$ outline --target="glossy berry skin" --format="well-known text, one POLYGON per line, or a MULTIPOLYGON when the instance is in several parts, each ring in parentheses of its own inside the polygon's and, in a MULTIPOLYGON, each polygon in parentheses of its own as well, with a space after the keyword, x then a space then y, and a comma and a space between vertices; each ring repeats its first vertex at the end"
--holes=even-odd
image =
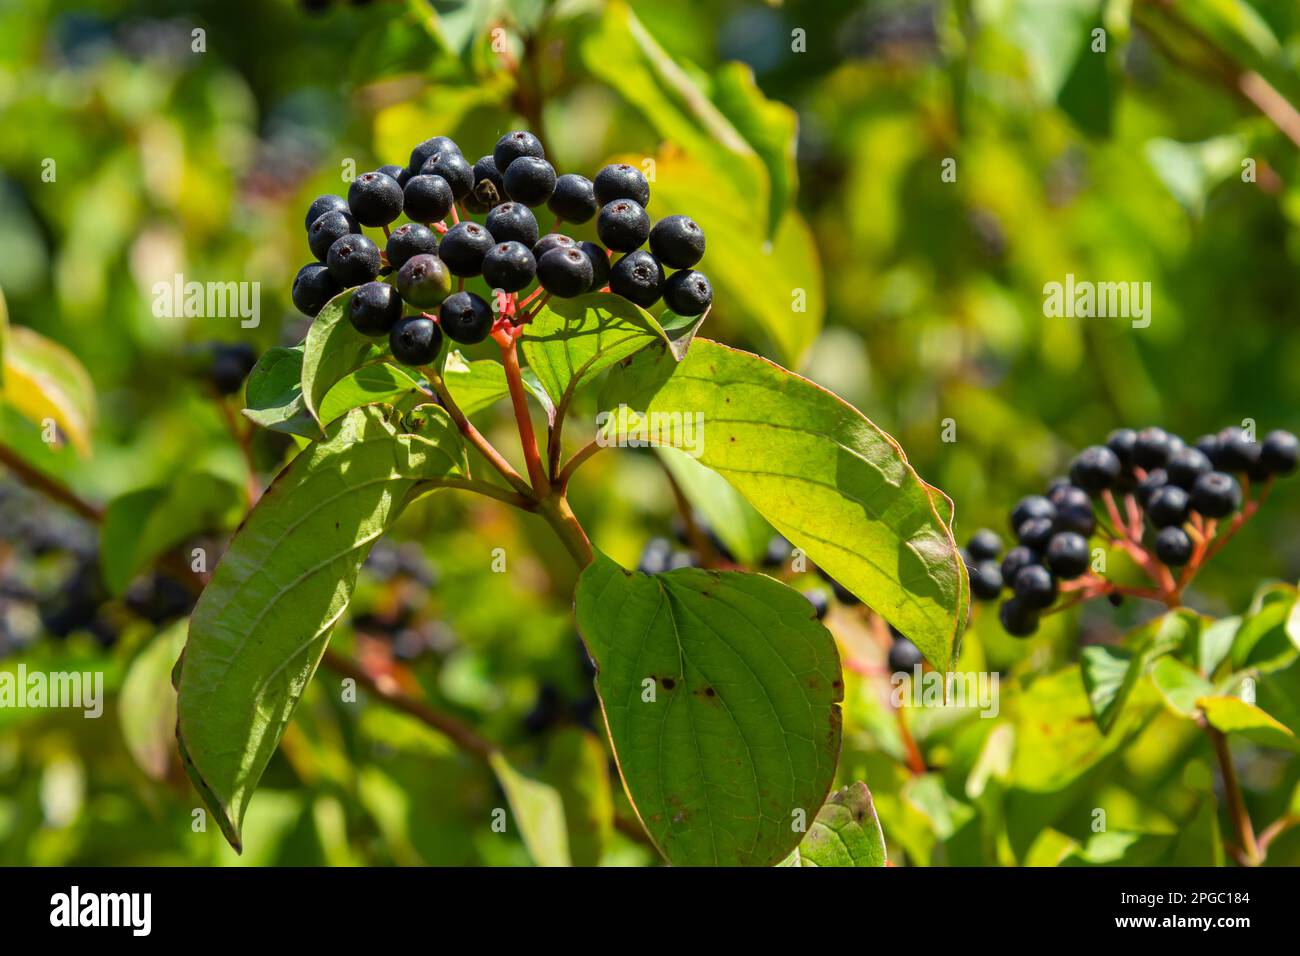
POLYGON ((388 175, 398 182, 399 186, 404 187, 411 175, 405 167, 392 164, 380 166, 377 171, 388 175))
POLYGON ((1227 472, 1247 472, 1257 461, 1260 454, 1260 445, 1250 440, 1245 432, 1240 427, 1231 427, 1223 430, 1218 435, 1220 451, 1215 464, 1216 470, 1227 472))
POLYGON ((348 204, 353 216, 364 226, 377 227, 389 224, 401 214, 403 209, 403 190, 394 178, 383 173, 375 171, 365 173, 355 179, 349 187, 348 204))
POLYGON ((437 256, 422 254, 411 257, 397 272, 396 287, 403 300, 415 307, 425 309, 440 305, 451 292, 451 273, 437 256))
POLYGON ((644 208, 633 200, 620 199, 603 207, 599 215, 596 228, 599 239, 608 248, 615 251, 630 252, 639 248, 646 240, 649 234, 650 222, 649 217, 644 208))
POLYGON ((818 588, 811 588, 801 592, 813 607, 814 614, 817 620, 823 620, 828 612, 829 608, 829 598, 825 590, 818 588))
POLYGON ((924 658, 915 644, 905 637, 895 636, 888 655, 888 666, 892 673, 904 672, 911 673, 917 667, 922 665, 924 658))
POLYGON ((1031 518, 1041 518, 1054 519, 1056 515, 1056 507, 1045 497, 1038 495, 1030 495, 1020 500, 1012 511, 1011 520, 1011 530, 1016 533, 1023 523, 1031 518))
POLYGON ((444 179, 450 188, 455 199, 459 200, 468 194, 474 185, 473 168, 459 152, 443 151, 430 157, 420 169, 421 175, 437 175, 444 179))
POLYGON ((777 534, 770 538, 761 562, 762 566, 769 569, 780 568, 789 560, 793 551, 793 545, 784 536, 777 534))
POLYGON ((558 176, 553 193, 547 202, 548 209, 559 219, 571 223, 582 224, 594 217, 598 209, 593 184, 589 179, 580 175, 570 173, 558 176))
POLYGON ((1155 491, 1168 484, 1168 476, 1164 468, 1157 468, 1149 472, 1146 478, 1139 483, 1135 491, 1135 496, 1140 505, 1145 508, 1155 491))
POLYGON ((436 359, 442 345, 442 332, 433 320, 419 315, 403 317, 393 327, 389 335, 390 348, 395 359, 408 366, 421 366, 428 365, 436 359))
POLYGON ((612 164, 601 169, 593 182, 594 191, 597 202, 603 206, 620 199, 631 199, 644 208, 648 205, 650 197, 649 184, 644 175, 634 167, 627 164, 612 164))
POLYGON ((999 612, 999 619, 1005 631, 1009 634, 1016 637, 1029 637, 1037 631, 1039 624, 1039 613, 1035 608, 1017 598, 1012 598, 1001 605, 999 612))
POLYGON ((425 223, 438 222, 444 219, 452 210, 455 200, 451 187, 442 176, 434 174, 421 174, 410 178, 403 191, 405 211, 408 217, 417 222, 425 223))
POLYGON ((429 228, 419 223, 404 223, 392 232, 388 239, 385 251, 389 265, 395 269, 399 269, 413 256, 419 254, 437 255, 438 249, 437 235, 429 228))
POLYGON ((484 278, 490 286, 508 292, 519 291, 531 283, 536 273, 537 265, 528 247, 516 241, 497 243, 484 257, 482 269, 484 278))
POLYGON ((1155 545, 1156 556, 1164 564, 1171 567, 1180 567, 1188 563, 1191 557, 1193 549, 1192 541, 1186 532, 1180 527, 1171 526, 1161 529, 1156 538, 1155 545))
POLYGON ((581 250, 575 247, 568 248, 555 248, 545 253, 537 263, 537 277, 543 288, 552 295, 563 298, 571 298, 584 294, 590 286, 593 276, 591 263, 581 250))
POLYGON ((412 176, 417 175, 428 159, 436 154, 444 152, 450 152, 461 153, 458 146, 451 138, 444 136, 435 136, 419 144, 412 150, 407 167, 408 174, 412 176))
POLYGON ((1090 492, 1099 492, 1114 486, 1120 475, 1121 467, 1120 460, 1110 448, 1098 445, 1085 448, 1075 459, 1070 468, 1070 479, 1073 484, 1090 492))
POLYGON ((1194 443, 1194 447, 1205 455, 1210 461, 1213 467, 1217 468, 1217 462, 1220 451, 1220 443, 1217 435, 1211 434, 1207 434, 1199 437, 1194 443))
POLYGON ((1164 429, 1152 426, 1144 429, 1137 433, 1133 449, 1133 464, 1147 471, 1157 468, 1164 468, 1171 450, 1171 437, 1164 429))
POLYGON ((1120 461, 1122 468, 1131 468, 1133 464, 1133 455, 1138 433, 1132 428, 1121 428, 1111 432, 1107 439, 1106 444, 1120 461))
POLYGON ((310 205, 307 212, 304 226, 309 229, 315 220, 327 212, 342 212, 351 215, 347 200, 344 197, 332 194, 326 194, 317 197, 310 205))
POLYGON ((644 547, 636 570, 641 573, 648 574, 657 574, 668 570, 668 563, 673 550, 672 542, 663 537, 651 538, 644 547))
POLYGON ((554 168, 545 160, 537 157, 525 156, 515 160, 503 175, 505 190, 510 199, 530 207, 540 206, 550 199, 556 187, 556 176, 554 168))
POLYGON ((356 220, 348 213, 339 211, 331 211, 323 214, 314 221, 308 229, 308 243, 313 255, 320 261, 324 262, 333 243, 343 236, 354 233, 360 233, 360 227, 356 220))
POLYGON ((1012 582, 1021 569, 1032 564, 1040 563, 1040 558, 1034 551, 1027 547, 1020 545, 1009 550, 1002 561, 1001 571, 1004 582, 1012 582))
POLYGON ((1164 470, 1169 484, 1188 490, 1193 487, 1197 478, 1202 474, 1209 473, 1213 469, 1210 460, 1204 453, 1193 447, 1183 447, 1171 453, 1164 470))
POLYGON ((473 186, 467 200, 473 199, 482 211, 486 211, 506 200, 503 180, 492 156, 488 155, 480 158, 473 166, 473 186))
POLYGON ((1300 459, 1300 443, 1295 435, 1287 431, 1275 430, 1266 435, 1261 445, 1258 464, 1269 475, 1285 476, 1294 472, 1300 459))
POLYGON ((648 307, 658 300, 664 284, 663 270, 660 265, 648 252, 636 251, 623 256, 611 269, 609 283, 611 291, 644 308, 648 307))
POLYGON ((371 281, 379 274, 382 265, 379 249, 372 240, 362 234, 348 234, 335 241, 329 249, 326 260, 330 273, 341 287, 352 287, 371 281))
POLYGON ((703 314, 712 305, 713 291, 708 278, 703 273, 685 268, 674 273, 666 281, 663 293, 665 304, 677 315, 691 317, 703 314))
POLYGON ((988 559, 977 562, 969 571, 970 587, 972 596, 978 600, 989 601, 997 599, 1000 595, 1003 585, 1003 580, 999 564, 996 560, 988 559))
POLYGON ((649 235, 650 250, 664 265, 674 269, 689 269, 701 260, 705 251, 705 238, 703 230, 689 217, 682 215, 672 215, 658 221, 653 227, 649 235))
POLYGON ((1051 572, 1041 565, 1033 564, 1021 568, 1014 578, 1013 587, 1016 598, 1028 606, 1037 609, 1049 607, 1055 600, 1057 593, 1057 583, 1051 572))
POLYGON ((490 332, 495 319, 492 309, 486 301, 472 292, 461 291, 452 294, 442 303, 439 313, 439 325, 447 337, 461 344, 475 344, 484 340, 490 332))
POLYGON ((1080 534, 1068 531, 1055 533, 1050 539, 1044 552, 1047 564, 1052 573, 1065 580, 1074 579, 1086 571, 1089 564, 1090 554, 1086 538, 1080 534))
POLYGON ((1058 510, 1053 524, 1057 531, 1072 531, 1086 538, 1092 534, 1097 524, 1091 499, 1087 492, 1072 485, 1067 485, 1057 492, 1053 502, 1058 510))
POLYGON ((546 154, 540 141, 531 131, 517 130, 505 134, 498 141, 493 150, 493 157, 496 167, 503 175, 515 159, 526 156, 544 159, 546 154))
POLYGON ((1167 484, 1153 491, 1148 501, 1145 510, 1153 525, 1158 528, 1180 525, 1186 520, 1190 504, 1190 497, 1187 491, 1180 487, 1172 484, 1167 484))
POLYGON ((1086 491, 1071 484, 1068 479, 1064 479, 1058 484, 1054 484, 1047 494, 1048 500, 1057 508, 1058 512, 1063 508, 1071 506, 1085 507, 1091 509, 1092 505, 1092 498, 1086 491))
POLYGON ((580 249, 592 264, 593 270, 593 279, 588 291, 597 291, 608 284, 611 270, 610 258, 606 250, 594 242, 585 241, 580 244, 580 249))
POLYGON ((385 282, 373 281, 358 287, 349 301, 349 318, 354 328, 363 335, 378 337, 388 334, 402 313, 402 301, 394 287, 385 282))
POLYGON ((538 242, 538 228, 535 216, 527 206, 511 201, 497 206, 488 213, 485 224, 496 243, 517 242, 529 248, 538 242))
POLYGON ((1051 519, 1043 518, 1031 518, 1024 522, 1017 530, 1018 541, 1023 545, 1040 554, 1044 551, 1053 533, 1054 523, 1051 519))
POLYGON ((454 226, 443 235, 438 250, 438 255, 452 274, 461 277, 470 277, 480 275, 483 258, 495 243, 492 234, 482 225, 466 220, 454 226))
POLYGON ((315 317, 329 300, 342 291, 342 287, 333 277, 326 266, 319 263, 311 263, 302 267, 297 274, 292 287, 291 298, 296 308, 305 315, 315 317))
POLYGON ((1242 498, 1241 489, 1235 478, 1223 472, 1211 472, 1199 477, 1192 489, 1191 504, 1193 510, 1205 517, 1217 519, 1225 517, 1233 513, 1241 506, 1242 498))
POLYGON ((552 232, 544 235, 536 242, 532 248, 533 255, 539 262, 546 253, 556 248, 570 248, 577 249, 579 245, 577 241, 566 235, 556 232, 552 232))
POLYGON ((1003 543, 1000 536, 995 532, 989 529, 980 529, 973 534, 967 545, 967 549, 973 559, 977 561, 996 559, 1002 553, 1003 543))

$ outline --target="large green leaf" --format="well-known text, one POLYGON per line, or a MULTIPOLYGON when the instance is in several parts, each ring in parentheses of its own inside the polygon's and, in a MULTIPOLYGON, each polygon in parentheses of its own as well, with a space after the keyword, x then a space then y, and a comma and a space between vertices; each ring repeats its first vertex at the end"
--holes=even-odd
POLYGON ((138 766, 152 779, 161 780, 166 777, 174 752, 176 720, 176 692, 170 681, 171 671, 186 641, 187 621, 179 620, 152 638, 131 663, 124 679, 118 703, 119 720, 127 747, 138 766))
POLYGON ((347 316, 352 290, 339 294, 327 303, 310 326, 303 347, 301 386, 302 401, 308 413, 322 426, 328 421, 321 413, 322 403, 333 386, 364 364, 382 356, 386 350, 373 339, 356 331, 347 316))
POLYGON ((1197 703, 1209 724, 1224 734, 1236 734, 1262 746, 1300 751, 1300 739, 1286 726, 1259 707, 1233 696, 1211 696, 1199 699, 1197 703))
POLYGON ((179 716, 177 732, 187 770, 231 844, 239 849, 241 823, 250 797, 324 651, 331 628, 347 607, 359 568, 372 544, 394 521, 419 483, 465 472, 465 452, 454 426, 441 408, 427 406, 419 434, 402 434, 388 419, 384 406, 371 405, 353 410, 329 426, 326 438, 306 448, 272 483, 229 546, 194 611, 179 677, 179 716))
POLYGON ((700 513, 718 538, 739 562, 748 565, 757 565, 763 557, 773 534, 771 526, 739 493, 729 482, 718 473, 700 464, 686 453, 670 447, 662 447, 656 450, 691 506, 700 513))
POLYGON ((820 808, 832 782, 840 743, 842 679, 833 638, 815 617, 805 598, 785 585, 761 575, 684 569, 654 576, 630 572, 600 554, 582 573, 575 599, 579 629, 598 668, 596 684, 627 793, 652 840, 670 862, 680 865, 774 865, 800 842, 795 820, 820 808))
POLYGON ((1288 583, 1266 584, 1258 590, 1234 637, 1230 653, 1233 668, 1238 670, 1253 666, 1265 672, 1289 665, 1296 657, 1300 644, 1300 590, 1288 583))
POLYGON ((1139 668, 1134 666, 1134 655, 1127 650, 1100 645, 1082 648, 1080 663, 1082 678, 1092 712, 1099 728, 1104 732, 1108 732, 1119 713, 1128 694, 1139 675, 1139 668))
POLYGON ((565 867, 571 865, 564 805, 556 788, 521 772, 498 750, 489 755, 489 762, 507 798, 513 818, 519 828, 526 847, 537 865, 547 867, 565 867))
POLYGON ((867 785, 859 781, 843 788, 830 796, 799 845, 800 865, 806 867, 882 867, 886 865, 886 849, 883 833, 867 785))
MULTIPOLYGON (((623 404, 634 412, 702 417, 703 431, 698 462, 722 474, 770 523, 828 573, 906 634, 936 666, 947 671, 951 666, 968 610, 966 570, 951 534, 951 503, 917 476, 897 443, 847 403, 811 382, 757 356, 698 338, 680 365, 660 349, 648 349, 610 375, 601 406, 612 410, 623 404)), ((623 429, 622 415, 611 414, 609 428, 623 429)))
POLYGON ((657 340, 667 342, 666 334, 652 315, 620 296, 598 292, 570 299, 552 299, 526 328, 520 342, 525 358, 556 406, 567 406, 570 396, 611 366, 657 340))
POLYGON ((25 418, 40 427, 48 419, 55 423, 60 433, 83 455, 90 455, 91 432, 96 416, 96 400, 92 382, 80 361, 66 348, 23 326, 7 327, 3 358, 4 366, 1 399, 25 418))

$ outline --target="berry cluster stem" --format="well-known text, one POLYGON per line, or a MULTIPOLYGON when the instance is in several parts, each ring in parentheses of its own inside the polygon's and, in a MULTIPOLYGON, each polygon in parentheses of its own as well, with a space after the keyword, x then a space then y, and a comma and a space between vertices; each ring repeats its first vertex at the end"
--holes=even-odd
POLYGON ((550 493, 550 483, 546 469, 542 462, 529 410, 518 357, 515 337, 511 334, 507 341, 501 342, 502 359, 529 477, 534 491, 540 497, 544 497, 550 493))

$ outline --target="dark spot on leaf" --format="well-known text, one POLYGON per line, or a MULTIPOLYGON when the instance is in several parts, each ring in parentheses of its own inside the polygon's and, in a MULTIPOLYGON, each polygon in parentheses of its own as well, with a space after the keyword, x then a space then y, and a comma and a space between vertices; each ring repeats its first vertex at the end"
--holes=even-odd
POLYGON ((709 687, 705 689, 706 695, 710 697, 716 696, 716 692, 713 687, 709 687))
POLYGON ((675 680, 669 677, 665 677, 661 679, 662 686, 667 690, 672 690, 675 686, 675 680))

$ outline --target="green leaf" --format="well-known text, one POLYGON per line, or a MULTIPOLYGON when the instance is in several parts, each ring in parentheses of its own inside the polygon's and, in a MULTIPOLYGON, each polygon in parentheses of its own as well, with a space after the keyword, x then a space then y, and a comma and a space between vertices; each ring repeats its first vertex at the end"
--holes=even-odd
POLYGON ((125 743, 136 763, 146 775, 155 780, 165 780, 175 748, 176 714, 176 692, 171 683, 171 672, 185 643, 187 632, 187 621, 179 620, 154 636, 130 664, 124 679, 118 702, 119 719, 125 743))
POLYGON ((773 534, 772 526, 720 474, 705 467, 684 452, 670 447, 660 447, 657 451, 691 506, 703 516, 708 525, 741 564, 757 565, 763 557, 773 534))
POLYGON ((1101 10, 1101 0, 1059 0, 1053 3, 1043 3, 1036 0, 1015 0, 995 8, 1002 22, 998 25, 1023 51, 1034 91, 1046 103, 1056 99, 1079 57, 1085 54, 1089 28, 1098 20, 1101 10))
POLYGON ((762 575, 684 569, 653 576, 625 570, 599 554, 580 579, 576 597, 577 624, 598 669, 596 683, 626 791, 651 839, 673 865, 774 865, 799 843, 794 814, 820 808, 832 781, 840 743, 842 679, 834 642, 799 592, 762 575))
POLYGON ((1213 692, 1212 685, 1193 669, 1176 658, 1167 655, 1157 661, 1151 671, 1152 681, 1172 711, 1188 719, 1193 719, 1200 713, 1197 701, 1213 692))
POLYGON ((657 340, 667 342, 666 334, 652 315, 620 296, 597 292, 571 299, 552 299, 525 329, 519 344, 529 366, 536 374, 546 392, 558 407, 567 407, 572 394, 587 385, 605 370, 657 340))
POLYGON ((1191 214, 1198 217, 1204 213, 1207 200, 1214 188, 1236 175, 1240 170, 1241 159, 1248 151, 1245 140, 1238 136, 1221 136, 1198 143, 1184 143, 1165 138, 1154 138, 1147 142, 1144 148, 1145 157, 1171 195, 1191 214))
MULTIPOLYGON (((453 351, 447 357, 442 373, 443 380, 457 406, 467 416, 490 407, 510 394, 503 367, 499 361, 488 359, 467 362, 459 351, 453 351)), ((524 386, 546 412, 549 420, 554 423, 555 408, 535 374, 528 368, 524 368, 522 378, 524 386)))
POLYGON ((1080 663, 1083 683, 1088 696, 1089 704, 1097 724, 1104 733, 1109 732, 1138 676, 1139 670, 1135 665, 1132 653, 1121 649, 1100 645, 1082 648, 1080 663))
POLYGON ((798 848, 801 867, 882 867, 886 865, 886 850, 883 833, 867 786, 859 780, 832 794, 820 811, 798 848))
POLYGON ((1290 729, 1257 706, 1233 696, 1212 696, 1202 698, 1197 701, 1209 724, 1225 734, 1235 734, 1262 746, 1300 751, 1300 740, 1290 729))
POLYGON ((4 395, 6 354, 8 346, 9 330, 9 318, 6 299, 3 290, 0 288, 0 396, 4 395))
POLYGON ((1201 674, 1207 677, 1211 677, 1230 653, 1233 642, 1243 619, 1239 616, 1232 616, 1215 621, 1202 629, 1197 646, 1197 664, 1201 674))
POLYGON ((671 352, 678 361, 684 358, 688 351, 691 343, 711 311, 711 307, 699 316, 680 316, 670 310, 664 310, 657 319, 667 335, 671 352))
POLYGON ((507 798, 513 819, 519 828, 526 847, 537 865, 545 867, 566 867, 571 865, 564 806, 558 791, 553 787, 522 773, 511 764, 500 751, 490 754, 489 762, 507 798))
MULTIPOLYGON (((968 610, 966 571, 950 531, 951 503, 917 476, 897 443, 847 403, 811 382, 757 356, 699 338, 680 365, 661 349, 649 349, 612 373, 600 401, 605 410, 625 404, 634 412, 703 417, 698 462, 724 476, 760 514, 819 566, 909 637, 938 669, 950 669, 968 610)), ((610 427, 623 431, 620 415, 610 414, 610 427)))
POLYGON ((223 530, 237 518, 242 502, 240 490, 225 479, 205 472, 184 472, 166 487, 154 487, 131 492, 114 499, 107 507, 101 531, 101 567, 105 583, 113 595, 123 595, 135 576, 160 556, 200 531, 223 530))
POLYGON ((597 866, 613 833, 614 808, 606 750, 594 733, 577 727, 563 727, 547 735, 545 759, 539 776, 557 790, 563 802, 570 857, 575 866, 597 866))
POLYGON ((250 797, 322 655, 332 627, 346 609, 360 567, 371 545, 395 520, 419 483, 465 472, 465 452, 455 428, 441 408, 428 405, 420 434, 401 434, 388 420, 384 406, 371 405, 352 410, 328 427, 327 437, 302 451, 269 487, 229 546, 194 611, 179 677, 178 736, 187 770, 233 847, 240 848, 240 827, 250 797))
POLYGON ((302 399, 307 411, 320 426, 328 421, 319 414, 323 400, 333 386, 362 365, 383 356, 387 350, 372 339, 356 331, 347 316, 352 290, 341 293, 329 301, 316 317, 309 329, 304 343, 301 388, 302 399))
POLYGON ((7 327, 3 359, 4 363, 2 400, 22 416, 40 428, 48 418, 56 424, 60 432, 82 456, 89 456, 91 448, 91 431, 96 415, 96 403, 93 385, 82 363, 64 347, 24 326, 7 327))
POLYGON ((1295 659, 1300 643, 1300 592, 1292 584, 1267 584, 1258 590, 1233 639, 1231 657, 1233 670, 1241 670, 1251 666, 1266 671, 1286 666, 1295 659))

